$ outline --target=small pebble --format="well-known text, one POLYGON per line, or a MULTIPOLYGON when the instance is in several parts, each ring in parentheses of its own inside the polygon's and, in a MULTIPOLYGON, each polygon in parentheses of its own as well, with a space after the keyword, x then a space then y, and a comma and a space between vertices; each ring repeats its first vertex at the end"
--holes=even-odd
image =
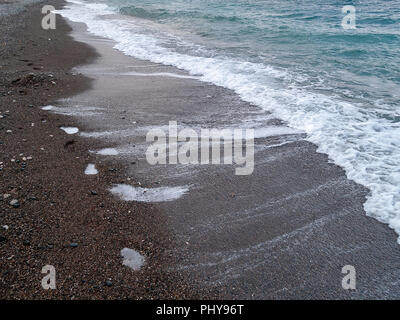
POLYGON ((0 242, 4 242, 7 241, 7 238, 3 236, 0 236, 0 242))
POLYGON ((108 279, 105 283, 105 284, 107 287, 111 287, 112 286, 112 282, 109 280, 108 279))
POLYGON ((10 201, 10 205, 14 208, 19 208, 20 206, 20 204, 18 200, 16 199, 14 199, 10 201))
POLYGON ((97 192, 92 190, 91 193, 91 195, 98 195, 98 193, 97 192))
POLYGON ((78 243, 72 243, 71 242, 70 247, 74 248, 78 247, 78 243))

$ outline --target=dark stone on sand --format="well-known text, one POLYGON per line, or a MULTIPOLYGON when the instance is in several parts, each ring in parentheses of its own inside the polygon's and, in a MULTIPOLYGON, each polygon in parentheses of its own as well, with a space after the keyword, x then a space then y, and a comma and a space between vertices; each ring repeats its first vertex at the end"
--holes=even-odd
POLYGON ((28 199, 31 201, 39 201, 37 200, 39 199, 34 196, 33 196, 28 199))
POLYGON ((78 243, 70 243, 70 247, 74 248, 78 247, 78 243))
POLYGON ((112 286, 112 282, 109 280, 108 279, 105 283, 105 284, 107 287, 111 287, 112 286))
POLYGON ((68 141, 64 144, 64 148, 67 148, 72 145, 77 141, 74 140, 70 140, 68 141))
POLYGON ((7 238, 3 236, 0 236, 0 242, 6 242, 7 240, 7 238))
POLYGON ((96 191, 92 190, 91 193, 91 195, 98 195, 98 193, 96 191))
POLYGON ((14 199, 10 201, 10 205, 14 208, 19 208, 20 206, 20 204, 18 200, 14 199))
POLYGON ((26 240, 24 240, 23 243, 24 246, 29 246, 30 245, 30 241, 26 240))

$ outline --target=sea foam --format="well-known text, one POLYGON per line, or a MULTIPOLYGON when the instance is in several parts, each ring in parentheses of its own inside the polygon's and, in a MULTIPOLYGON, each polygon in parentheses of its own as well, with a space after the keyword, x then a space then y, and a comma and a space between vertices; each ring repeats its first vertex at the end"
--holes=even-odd
POLYGON ((111 193, 119 197, 125 201, 151 202, 161 202, 172 201, 181 198, 184 194, 188 192, 189 188, 185 187, 170 187, 150 188, 132 187, 134 186, 123 184, 117 184, 110 189, 111 193))
POLYGON ((364 205, 367 214, 387 224, 400 235, 400 173, 399 169, 400 157, 400 124, 376 115, 374 110, 363 109, 356 105, 337 97, 315 92, 293 85, 289 87, 272 87, 266 79, 286 80, 294 75, 282 69, 232 58, 193 56, 174 51, 172 47, 163 47, 161 39, 154 33, 139 33, 144 28, 135 24, 135 19, 120 19, 115 10, 105 4, 89 4, 74 0, 70 0, 65 9, 57 12, 73 21, 86 23, 90 33, 117 41, 114 47, 128 55, 158 63, 168 64, 186 70, 193 76, 200 76, 201 80, 234 90, 243 99, 273 113, 273 115, 285 121, 293 128, 307 133, 306 139, 318 145, 318 152, 325 153, 337 164, 344 168, 349 178, 369 188, 370 192, 364 205))
POLYGON ((98 170, 96 169, 95 164, 88 164, 87 168, 85 170, 85 174, 88 175, 94 175, 98 174, 98 170))
POLYGON ((75 134, 79 132, 79 129, 75 127, 61 127, 59 128, 68 134, 75 134))
POLYGON ((127 248, 125 248, 121 250, 121 255, 123 258, 123 265, 127 266, 132 269, 136 271, 141 269, 140 268, 144 265, 145 260, 144 256, 135 250, 127 248))
POLYGON ((102 155, 110 155, 108 156, 114 155, 118 155, 119 153, 116 149, 112 148, 103 148, 105 149, 101 149, 96 152, 97 154, 102 155))

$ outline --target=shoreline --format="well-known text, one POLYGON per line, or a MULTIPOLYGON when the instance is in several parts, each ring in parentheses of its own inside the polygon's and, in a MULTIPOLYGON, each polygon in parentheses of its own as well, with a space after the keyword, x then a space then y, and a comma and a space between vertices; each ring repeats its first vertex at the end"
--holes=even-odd
MULTIPOLYGON (((98 56, 94 50, 85 44, 74 41, 69 34, 71 30, 62 17, 57 16, 57 29, 49 31, 41 30, 41 3, 30 6, 17 15, 0 17, 3 30, 7 30, 2 36, 8 45, 2 48, 1 77, 0 113, 5 116, 0 120, 2 163, 1 177, 0 254, 0 298, 8 299, 177 299, 198 297, 197 293, 190 290, 181 275, 167 270, 174 262, 167 252, 173 241, 166 218, 150 204, 125 203, 112 196, 107 189, 114 183, 125 180, 124 170, 119 163, 103 159, 98 159, 88 151, 96 147, 96 143, 79 136, 66 134, 59 127, 74 125, 74 120, 68 116, 54 114, 41 110, 41 107, 91 88, 91 79, 70 72, 73 67, 89 63, 98 56), (123 265, 120 251, 125 247, 135 249, 145 256, 146 262, 140 271, 134 271, 123 265), (55 266, 57 290, 42 290, 42 267, 49 264, 55 266), (100 174, 91 176, 83 174, 88 163, 95 163, 100 174), (18 199, 20 206, 16 209, 9 204, 12 199, 18 199)), ((64 1, 55 1, 59 9, 64 1)))
MULTIPOLYGON (((327 156, 316 152, 316 146, 297 136, 267 136, 257 139, 256 173, 250 178, 234 176, 230 167, 151 167, 143 160, 143 128, 160 127, 169 119, 181 119, 183 123, 198 127, 209 125, 234 125, 249 117, 261 117, 260 126, 282 126, 281 122, 258 111, 256 106, 244 102, 232 91, 192 79, 143 75, 149 62, 125 55, 113 49, 110 42, 87 34, 82 26, 74 24, 72 29, 58 14, 56 31, 45 31, 40 28, 40 5, 34 5, 31 13, 20 13, 20 22, 1 20, 8 28, 5 60, 1 67, 1 114, 10 113, 1 120, 3 162, 1 194, 12 194, 8 199, 2 199, 1 226, 8 225, 8 230, 0 229, 0 235, 5 239, 0 244, 0 296, 5 299, 192 299, 196 298, 255 299, 322 299, 399 298, 395 282, 399 275, 400 253, 393 230, 365 215, 362 204, 368 191, 345 177, 343 169, 329 163, 327 156), (191 185, 189 193, 176 201, 158 204, 125 202, 111 195, 108 188, 117 183, 136 185, 140 182, 145 187, 191 185), (136 273, 122 265, 120 250, 126 247, 137 250, 146 257, 146 265, 136 273), (53 104, 67 111, 82 111, 78 105, 102 107, 100 115, 73 117, 40 110, 46 104, 53 104), (346 291, 341 288, 341 267, 354 264, 360 278, 357 292, 346 291), (41 270, 51 260, 58 271, 56 291, 45 291, 40 287, 41 270), (101 139, 65 134, 59 127, 78 127, 88 133, 124 132, 101 139), (88 151, 115 146, 123 151, 121 157, 102 157, 88 151), (84 171, 88 163, 95 163, 100 174, 86 177, 84 171), (15 209, 8 204, 11 198, 18 198, 21 207, 15 209), (22 169, 22 159, 27 155, 32 157, 22 169), (122 75, 128 69, 134 73, 122 75), (30 71, 41 76, 29 76, 30 71), (277 147, 283 141, 291 142, 277 147)), ((180 75, 185 73, 173 67, 156 64, 150 70, 180 75)))
MULTIPOLYGON (((88 33, 85 28, 73 23, 73 37, 97 49, 101 58, 92 64, 83 66, 77 70, 95 79, 92 88, 68 100, 59 101, 59 107, 69 111, 80 111, 79 105, 94 105, 101 109, 101 117, 77 117, 80 124, 93 133, 108 134, 97 140, 104 142, 103 147, 112 147, 120 152, 114 158, 124 163, 129 175, 146 187, 178 187, 189 186, 189 191, 182 197, 173 201, 153 204, 171 220, 171 227, 177 241, 171 253, 177 260, 176 270, 198 282, 204 290, 210 290, 225 299, 333 299, 396 298, 398 293, 395 283, 398 273, 400 255, 395 232, 372 218, 366 216, 363 205, 369 190, 347 179, 343 169, 331 163, 326 155, 317 152, 317 146, 304 140, 302 134, 269 135, 269 129, 287 131, 284 124, 256 106, 245 102, 233 91, 194 79, 185 78, 186 72, 171 66, 154 63, 127 55, 113 48, 114 42, 88 33), (259 129, 266 133, 255 140, 255 172, 249 176, 234 176, 234 166, 161 165, 153 167, 147 163, 144 153, 148 145, 145 141, 146 130, 165 127, 169 120, 177 120, 183 127, 198 128, 240 127, 255 120, 259 129), (359 275, 359 289, 355 292, 343 290, 341 283, 343 266, 354 265, 359 275)), ((138 185, 128 181, 128 187, 138 185)))

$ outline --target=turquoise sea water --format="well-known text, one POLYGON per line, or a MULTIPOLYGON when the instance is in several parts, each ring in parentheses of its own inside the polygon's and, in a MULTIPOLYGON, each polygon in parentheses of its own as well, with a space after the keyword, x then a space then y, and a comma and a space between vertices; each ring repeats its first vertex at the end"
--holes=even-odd
POLYGON ((307 133, 307 139, 318 145, 319 151, 328 154, 333 161, 344 168, 349 178, 368 187, 372 191, 365 205, 366 213, 386 223, 400 233, 400 2, 393 0, 364 0, 354 1, 324 0, 320 1, 302 0, 226 1, 218 0, 70 0, 68 5, 61 13, 72 20, 87 23, 89 32, 117 41, 115 48, 129 55, 182 68, 206 81, 232 89, 244 99, 272 112, 290 126, 307 133), (345 29, 341 26, 344 15, 341 8, 346 5, 353 5, 356 10, 356 29, 345 29))
MULTIPOLYGON (((190 41, 200 44, 211 50, 210 55, 220 55, 238 57, 244 60, 275 66, 290 71, 296 78, 291 80, 318 90, 332 90, 341 96, 359 97, 369 107, 387 104, 396 107, 400 93, 400 5, 398 1, 383 0, 347 1, 327 0, 319 1, 305 0, 301 1, 289 0, 243 1, 200 0, 158 1, 110 0, 105 2, 118 7, 121 13, 171 26, 179 30, 185 30, 190 41), (343 30, 341 23, 344 15, 341 11, 342 6, 351 4, 356 8, 356 30, 343 30)), ((399 121, 395 114, 388 113, 380 115, 399 121)))

